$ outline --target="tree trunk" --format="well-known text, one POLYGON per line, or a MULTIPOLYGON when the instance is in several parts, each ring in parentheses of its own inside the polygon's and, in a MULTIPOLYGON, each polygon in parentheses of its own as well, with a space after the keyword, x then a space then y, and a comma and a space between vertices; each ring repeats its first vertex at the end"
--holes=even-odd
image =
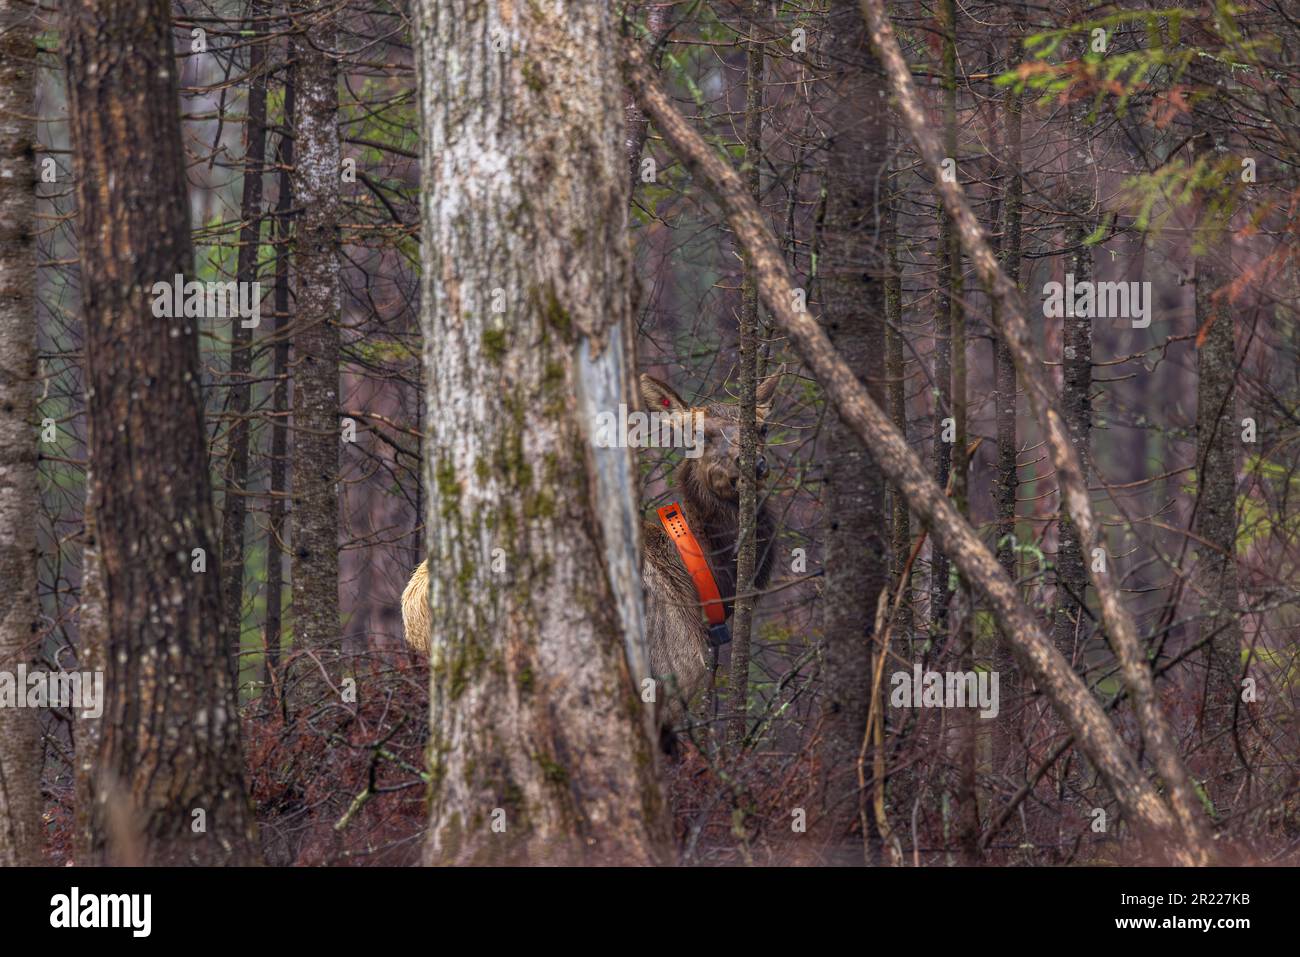
MULTIPOLYGON (((833 413, 825 422, 823 520, 825 531, 823 610, 823 739, 821 755, 821 823, 817 831, 827 861, 841 863, 862 861, 861 836, 852 838, 859 815, 857 763, 869 714, 874 617, 878 598, 889 583, 890 516, 886 506, 884 477, 878 464, 847 422, 833 413)), ((820 285, 826 335, 878 404, 884 404, 884 265, 879 238, 883 214, 888 135, 881 80, 860 20, 850 0, 838 0, 830 12, 825 128, 833 132, 827 154, 820 285)))
MULTIPOLYGON (((246 493, 249 464, 249 423, 252 328, 235 318, 231 325, 230 380, 228 456, 224 485, 222 540, 222 619, 231 642, 232 676, 238 688, 243 614, 244 540, 247 505, 246 493)), ((247 137, 248 144, 244 162, 236 278, 241 284, 257 281, 258 254, 260 245, 265 140, 266 78, 263 72, 264 44, 258 35, 258 16, 266 12, 268 4, 261 0, 252 5, 252 22, 244 37, 250 41, 247 137)))
MULTIPOLYGON (((0 600, 0 671, 14 674, 19 665, 32 665, 37 658, 40 629, 37 596, 36 518, 38 511, 36 404, 35 195, 35 122, 36 58, 34 10, 15 0, 0 0, 0 340, 5 346, 0 352, 0 581, 5 585, 0 600)), ((38 712, 29 708, 0 708, 0 866, 34 866, 41 862, 42 842, 40 778, 42 755, 38 712)))
POLYGON ((422 314, 427 392, 425 472, 432 622, 429 863, 644 863, 662 860, 670 837, 655 772, 651 706, 637 693, 648 674, 639 568, 639 521, 634 464, 628 449, 596 448, 592 442, 596 415, 632 401, 625 352, 631 268, 625 228, 628 187, 622 96, 617 73, 618 30, 611 8, 576 1, 519 6, 493 0, 420 0, 415 4, 422 118, 422 314))
MULTIPOLYGON (((728 739, 736 749, 743 743, 747 727, 751 636, 755 598, 753 594, 757 558, 756 515, 758 496, 756 465, 759 442, 756 414, 756 395, 759 337, 759 298, 752 266, 741 251, 744 267, 739 327, 740 445, 735 603, 731 625, 732 637, 729 680, 731 718, 728 739)), ((761 4, 756 0, 751 5, 748 25, 751 36, 746 57, 745 161, 746 183, 756 204, 761 200, 761 148, 765 50, 757 37, 761 4)))
POLYGON ((291 710, 317 707, 325 690, 321 667, 335 679, 341 645, 338 588, 339 546, 339 468, 340 456, 339 373, 341 288, 338 242, 341 169, 338 129, 337 62, 328 55, 335 45, 335 28, 330 14, 322 14, 315 3, 295 2, 293 10, 302 39, 296 43, 293 198, 301 211, 296 218, 294 257, 296 311, 293 322, 292 524, 291 559, 294 658, 285 679, 285 690, 291 710))
MULTIPOLYGON (((1091 469, 1092 317, 1074 315, 1073 301, 1067 301, 1062 322, 1062 389, 1061 406, 1069 439, 1080 461, 1083 483, 1087 483, 1091 469)), ((1083 621, 1088 575, 1085 556, 1076 525, 1071 521, 1062 496, 1059 508, 1056 589, 1053 625, 1057 646, 1068 660, 1078 661, 1081 641, 1087 636, 1083 621)), ((1067 160, 1070 172, 1067 204, 1071 220, 1064 232, 1065 245, 1071 249, 1064 268, 1074 276, 1075 284, 1092 281, 1093 253, 1084 241, 1092 232, 1090 219, 1093 202, 1089 145, 1085 137, 1076 137, 1067 160)), ((1085 101, 1072 107, 1072 119, 1082 129, 1090 105, 1085 101)), ((1086 47, 1085 40, 1078 40, 1079 56, 1086 47)))
POLYGON ((1235 412, 1236 355, 1233 314, 1228 302, 1213 295, 1226 284, 1221 272, 1206 254, 1196 264, 1196 319, 1202 340, 1197 351, 1197 488, 1193 532, 1199 538, 1195 577, 1199 601, 1201 638, 1210 637, 1205 650, 1206 676, 1200 736, 1210 754, 1206 764, 1215 770, 1206 783, 1217 816, 1229 815, 1241 781, 1241 771, 1234 746, 1235 726, 1240 711, 1243 641, 1236 561, 1237 524, 1237 448, 1240 424, 1235 412))
MULTIPOLYGON (((648 119, 629 92, 625 97, 626 101, 625 111, 626 129, 625 142, 633 190, 640 181, 640 167, 644 145, 648 132, 648 119)), ((660 43, 666 34, 670 24, 668 17, 670 4, 663 2, 647 3, 645 18, 646 42, 652 47, 660 43)))
MULTIPOLYGON (((883 233, 887 264, 884 282, 885 336, 887 391, 890 417, 900 434, 907 435, 906 382, 901 276, 898 252, 897 202, 892 195, 885 201, 883 233)), ((912 654, 913 622, 913 591, 908 561, 911 548, 911 514, 904 496, 896 487, 891 486, 892 518, 891 575, 895 588, 902 587, 904 592, 895 624, 896 636, 905 641, 908 655, 912 654), (909 578, 906 584, 900 584, 904 574, 909 578)))
MULTIPOLYGON (((287 330, 289 302, 289 254, 291 211, 293 199, 293 138, 282 133, 278 143, 278 193, 276 211, 276 229, 272 414, 269 483, 265 640, 266 648, 265 681, 272 694, 281 697, 280 706, 284 707, 280 666, 282 649, 283 561, 286 510, 288 431, 285 415, 289 407, 289 339, 287 330)), ((287 45, 283 103, 283 127, 293 129, 295 116, 294 45, 291 39, 287 45)))
MULTIPOLYGON (((940 206, 936 261, 937 287, 935 317, 935 401, 934 478, 940 488, 946 488, 957 458, 964 460, 962 438, 945 439, 943 420, 951 416, 955 435, 959 410, 954 405, 955 362, 960 361, 964 380, 964 354, 959 357, 954 336, 962 326, 962 308, 960 302, 960 247, 949 216, 940 206)), ((945 156, 957 163, 956 74, 956 0, 941 0, 940 17, 943 31, 942 48, 943 126, 945 156)), ((948 629, 950 560, 931 542, 931 602, 930 625, 933 646, 937 647, 948 629)), ((964 490, 964 474, 957 478, 964 490)), ((959 412, 964 420, 964 406, 959 412)))
MULTIPOLYGON (((996 551, 999 562, 1010 579, 1016 582, 1019 568, 1017 532, 1018 456, 1017 433, 1017 375, 1010 347, 1005 337, 994 337, 996 389, 995 416, 997 440, 997 473, 993 485, 996 519, 996 551)), ((1022 247, 1022 209, 1023 201, 1020 94, 1009 85, 1004 95, 1005 109, 1006 159, 1003 167, 1007 180, 1002 208, 1004 228, 999 257, 1001 266, 1017 289, 1020 281, 1022 247)), ((1000 690, 1003 700, 1013 704, 1013 709, 1003 711, 993 737, 993 767, 998 774, 1005 769, 1013 741, 1018 738, 1020 685, 1010 645, 1003 635, 997 637, 994 669, 1000 674, 1000 690)), ((998 328, 998 301, 990 301, 991 327, 998 328)), ((1019 41, 1018 36, 1008 42, 1014 52, 1019 41)))
MULTIPOLYGON (((1058 509, 1058 543, 1055 564, 1055 591, 1051 622, 1055 643, 1066 660, 1082 671, 1086 665, 1083 646, 1090 632, 1087 622, 1086 601, 1089 556, 1084 554, 1078 530, 1065 508, 1063 494, 1058 509)), ((1092 405, 1092 317, 1074 316, 1072 301, 1068 301, 1063 318, 1062 351, 1063 383, 1061 405, 1067 432, 1078 456, 1085 483, 1090 472, 1092 405)), ((1092 249, 1083 246, 1083 240, 1092 230, 1085 225, 1086 200, 1076 193, 1071 196, 1071 212, 1077 219, 1065 230, 1065 242, 1074 249, 1066 258, 1065 270, 1073 274, 1076 282, 1092 280, 1092 249)), ((1079 775, 1071 756, 1057 765, 1057 787, 1063 805, 1071 805, 1070 795, 1081 793, 1079 775)), ((1062 818, 1058 823, 1059 843, 1064 850, 1076 826, 1075 821, 1062 818)), ((1087 171, 1075 169, 1073 176, 1084 177, 1087 171)))
POLYGON ((169 8, 162 0, 135 5, 99 0, 67 3, 64 38, 72 137, 77 158, 88 419, 90 424, 91 503, 102 564, 108 642, 103 657, 106 699, 96 766, 90 863, 249 863, 255 859, 255 829, 243 782, 237 706, 221 624, 220 576, 200 389, 198 324, 193 317, 155 318, 153 287, 193 268, 169 8), (199 556, 208 560, 206 573, 196 570, 199 556))

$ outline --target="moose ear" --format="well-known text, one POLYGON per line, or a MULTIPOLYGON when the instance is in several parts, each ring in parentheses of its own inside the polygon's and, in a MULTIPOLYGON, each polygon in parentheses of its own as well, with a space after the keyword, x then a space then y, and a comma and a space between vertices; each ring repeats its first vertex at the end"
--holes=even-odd
POLYGON ((778 370, 759 384, 756 390, 756 417, 761 421, 765 419, 771 411, 776 390, 785 372, 784 363, 778 370))
POLYGON ((689 407, 673 389, 665 383, 643 373, 640 377, 640 390, 642 399, 648 410, 686 411, 689 407))

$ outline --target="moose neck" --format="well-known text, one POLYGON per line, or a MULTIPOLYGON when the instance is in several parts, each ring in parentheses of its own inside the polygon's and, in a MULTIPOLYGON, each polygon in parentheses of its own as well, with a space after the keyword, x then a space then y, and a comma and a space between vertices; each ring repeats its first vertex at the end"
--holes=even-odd
MULTIPOLYGON (((709 559, 719 591, 724 598, 732 599, 736 592, 737 541, 739 533, 739 509, 737 501, 719 497, 688 472, 682 476, 679 486, 683 499, 682 504, 692 529, 709 559)), ((756 585, 761 588, 766 584, 770 561, 769 547, 771 524, 765 503, 760 496, 756 518, 758 565, 756 569, 756 585)), ((732 604, 728 601, 728 614, 732 604)))

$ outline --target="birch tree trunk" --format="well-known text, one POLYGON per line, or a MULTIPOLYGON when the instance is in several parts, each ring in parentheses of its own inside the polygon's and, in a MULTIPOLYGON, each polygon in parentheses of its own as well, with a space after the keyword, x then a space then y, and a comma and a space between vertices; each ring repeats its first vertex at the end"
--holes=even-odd
MULTIPOLYGON (((19 664, 31 664, 36 657, 38 634, 36 517, 38 513, 36 401, 35 201, 36 137, 35 121, 36 57, 34 10, 16 0, 0 0, 0 344, 0 526, 0 582, 5 583, 0 598, 0 671, 15 672, 19 664)), ((0 866, 33 866, 39 863, 42 843, 40 779, 41 765, 40 727, 35 709, 4 708, 0 710, 0 866)))
POLYGON ((102 656, 106 698, 95 767, 89 863, 249 863, 255 859, 255 829, 243 782, 237 705, 221 623, 220 576, 200 389, 198 323, 192 318, 155 318, 153 285, 190 272, 193 265, 169 5, 161 0, 131 6, 108 0, 70 0, 64 7, 64 47, 68 77, 70 126, 77 164, 88 417, 90 429, 91 502, 100 557, 107 637, 102 656))
POLYGON ((494 0, 420 0, 415 4, 422 118, 422 311, 427 391, 425 472, 432 622, 429 863, 643 863, 661 860, 670 836, 656 778, 650 707, 637 692, 647 668, 639 564, 639 512, 630 451, 593 447, 594 415, 631 403, 625 353, 631 267, 625 230, 628 176, 615 18, 609 5, 566 2, 526 5, 494 0))
POLYGON ((299 209, 294 240, 295 298, 292 375, 293 393, 291 560, 294 662, 286 676, 286 694, 293 709, 314 706, 323 688, 320 667, 332 674, 341 644, 338 590, 340 421, 339 416, 339 326, 341 302, 338 227, 341 168, 338 129, 338 63, 329 55, 335 45, 334 13, 309 2, 294 3, 295 27, 303 33, 296 45, 293 197, 299 209))

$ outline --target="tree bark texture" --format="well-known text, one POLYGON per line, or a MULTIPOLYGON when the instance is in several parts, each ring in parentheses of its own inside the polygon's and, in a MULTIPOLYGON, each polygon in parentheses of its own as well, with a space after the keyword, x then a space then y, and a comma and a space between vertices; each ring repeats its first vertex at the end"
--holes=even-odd
MULTIPOLYGON (((889 587, 890 520, 884 475, 871 453, 841 414, 830 414, 824 426, 824 494, 823 683, 822 818, 818 830, 828 861, 860 862, 862 834, 852 839, 858 816, 856 764, 870 709, 871 669, 875 609, 881 592, 889 587)), ((884 252, 880 242, 886 186, 888 138, 887 106, 882 78, 852 0, 839 0, 830 10, 825 126, 833 137, 827 149, 826 203, 821 232, 820 284, 825 334, 877 405, 885 405, 884 360, 885 355, 884 252)))
POLYGON ((416 5, 422 142, 422 312, 427 390, 425 457, 431 610, 431 807, 426 859, 429 863, 647 863, 661 860, 669 842, 665 807, 656 779, 651 706, 639 693, 648 674, 639 564, 637 482, 630 451, 593 446, 594 415, 631 400, 626 337, 631 270, 626 231, 628 172, 616 22, 610 7, 570 2, 522 5, 486 0, 421 0, 416 5))
POLYGON ((291 551, 293 663, 286 669, 285 690, 291 709, 313 708, 326 691, 321 668, 335 680, 341 645, 338 589, 340 424, 339 411, 339 374, 341 287, 340 264, 338 256, 341 168, 338 129, 338 67, 332 56, 336 34, 331 11, 311 2, 294 3, 295 26, 301 32, 296 42, 293 194, 300 212, 295 221, 293 351, 291 368, 293 421, 291 463, 292 500, 291 551))
MULTIPOLYGON (((230 381, 228 455, 225 477, 221 543, 223 623, 231 640, 232 674, 238 685, 243 617, 244 541, 247 507, 246 491, 249 466, 249 424, 252 329, 237 318, 231 321, 230 381)), ((258 258, 261 227, 265 140, 266 77, 262 70, 266 49, 258 34, 257 15, 266 13, 266 2, 253 3, 254 20, 250 28, 248 104, 247 145, 244 162, 236 278, 241 283, 257 282, 258 258)))
POLYGON ((96 760, 89 863, 247 863, 255 860, 255 828, 243 782, 237 704, 221 622, 220 576, 200 388, 198 324, 194 318, 157 318, 152 311, 152 285, 191 271, 193 263, 169 8, 162 0, 134 5, 98 0, 71 0, 64 7, 64 41, 73 145, 77 156, 85 352, 95 542, 101 556, 107 645, 103 652, 106 700, 96 760), (207 558, 207 571, 196 571, 196 548, 207 558))
MULTIPOLYGON (((35 276, 37 251, 34 242, 36 163, 35 97, 37 66, 33 8, 14 0, 0 0, 0 344, 0 482, 0 630, 0 671, 14 673, 20 664, 31 665, 38 656, 40 629, 37 597, 38 431, 35 419, 37 364, 35 276)), ((40 723, 35 709, 4 708, 0 710, 0 867, 39 864, 42 846, 40 775, 42 758, 40 723)))

